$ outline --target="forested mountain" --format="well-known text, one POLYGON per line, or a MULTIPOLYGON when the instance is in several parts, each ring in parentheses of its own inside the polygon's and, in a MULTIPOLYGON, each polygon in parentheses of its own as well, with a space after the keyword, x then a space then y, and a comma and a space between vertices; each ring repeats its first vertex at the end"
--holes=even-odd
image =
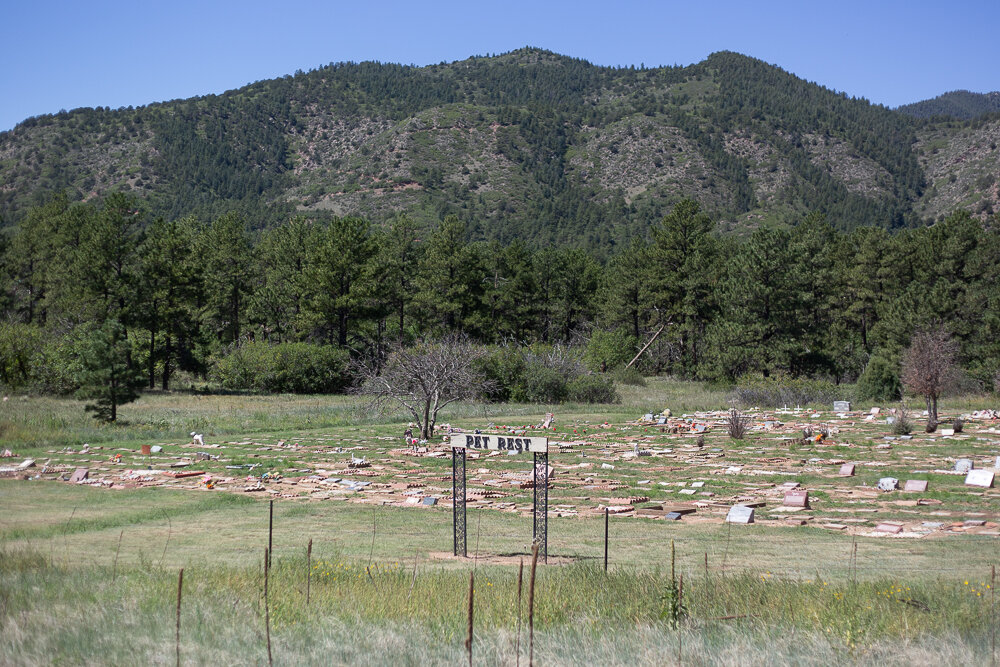
POLYGON ((82 109, 29 119, 0 136, 0 216, 5 227, 20 224, 29 209, 65 192, 70 201, 100 199, 113 190, 136 195, 152 215, 175 221, 189 215, 206 222, 234 210, 254 228, 270 227, 295 215, 321 219, 356 215, 381 225, 403 211, 424 231, 451 214, 465 225, 466 240, 526 241, 590 247, 605 256, 648 232, 680 199, 691 198, 725 227, 743 231, 762 225, 794 224, 808 213, 822 213, 837 230, 861 226, 912 227, 965 207, 984 220, 1000 205, 997 182, 1000 119, 928 122, 808 83, 776 67, 739 54, 723 52, 688 67, 608 68, 528 47, 508 54, 425 67, 375 63, 335 64, 215 95, 127 109, 82 109))
POLYGON ((975 93, 965 90, 959 90, 945 93, 935 98, 897 107, 898 111, 917 118, 928 118, 936 116, 949 116, 954 118, 967 120, 988 114, 1000 112, 1000 91, 985 93, 975 93))

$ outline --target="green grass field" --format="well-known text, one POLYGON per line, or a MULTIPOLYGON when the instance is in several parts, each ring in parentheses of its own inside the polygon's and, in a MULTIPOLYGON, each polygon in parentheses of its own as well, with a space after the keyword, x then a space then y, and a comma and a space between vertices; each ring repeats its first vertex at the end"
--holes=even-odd
MULTIPOLYGON (((184 664, 267 664, 266 616, 275 664, 464 664, 469 574, 475 572, 473 664, 508 665, 527 661, 527 598, 531 520, 518 514, 469 509, 469 560, 451 558, 451 509, 289 500, 274 503, 273 559, 266 612, 262 561, 268 542, 268 502, 254 495, 164 488, 103 489, 52 482, 6 479, 0 487, 0 664, 175 664, 177 573, 184 568, 179 657, 184 664), (526 564, 520 618, 517 592, 518 562, 526 564)), ((734 525, 611 517, 608 574, 603 571, 604 517, 549 518, 549 563, 537 566, 533 655, 537 664, 989 664, 997 621, 991 566, 999 559, 996 537, 961 534, 912 540, 861 538, 812 526, 734 525), (686 613, 677 630, 665 615, 671 584, 671 542, 674 546, 686 613)), ((193 396, 150 395, 123 410, 124 425, 97 428, 74 401, 14 397, 0 407, 3 443, 21 455, 44 455, 50 449, 86 442, 118 445, 185 438, 191 430, 242 437, 310 437, 320 433, 398 435, 402 415, 377 417, 360 412, 354 398, 193 396)), ((725 393, 700 385, 655 380, 647 387, 624 387, 620 406, 558 406, 562 422, 622 421, 667 404, 677 411, 724 407, 725 393)), ((442 419, 465 423, 512 417, 534 422, 548 409, 544 406, 466 406, 458 406, 442 419)), ((964 409, 988 400, 973 398, 944 404, 945 409, 964 409)))

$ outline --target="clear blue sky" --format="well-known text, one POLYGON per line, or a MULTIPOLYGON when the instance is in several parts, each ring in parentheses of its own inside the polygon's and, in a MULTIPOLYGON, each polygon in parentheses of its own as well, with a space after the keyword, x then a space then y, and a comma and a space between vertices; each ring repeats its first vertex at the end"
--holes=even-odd
POLYGON ((985 92, 1000 89, 1000 0, 909 1, 773 2, 754 0, 715 2, 613 2, 575 1, 433 2, 285 0, 228 2, 176 0, 83 1, 3 0, 0 27, 0 130, 9 129, 28 116, 85 106, 127 106, 212 93, 333 62, 372 60, 422 65, 535 46, 603 65, 684 65, 700 61, 713 51, 732 50, 773 63, 809 81, 893 107, 957 89, 985 92))

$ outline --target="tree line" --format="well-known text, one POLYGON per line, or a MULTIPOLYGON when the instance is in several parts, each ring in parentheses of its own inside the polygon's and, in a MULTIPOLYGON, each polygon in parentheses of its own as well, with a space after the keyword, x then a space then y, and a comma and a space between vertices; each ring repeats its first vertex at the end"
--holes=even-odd
POLYGON ((380 227, 354 216, 319 222, 296 217, 265 231, 255 231, 237 211, 211 220, 150 218, 142 201, 117 192, 99 203, 71 202, 61 196, 33 209, 3 242, 0 342, 0 381, 5 387, 66 394, 91 386, 91 393, 128 392, 140 384, 170 389, 176 376, 214 379, 226 386, 264 391, 338 391, 351 384, 351 359, 386 359, 393 350, 455 335, 507 349, 533 345, 534 360, 555 346, 573 352, 596 373, 620 370, 655 336, 635 365, 640 371, 725 382, 751 375, 868 382, 877 388, 898 387, 900 357, 916 331, 942 325, 959 346, 959 356, 970 380, 989 386, 1000 367, 1000 238, 997 217, 983 223, 962 211, 933 226, 894 233, 873 226, 838 232, 819 214, 807 215, 791 229, 759 228, 743 240, 715 233, 715 222, 691 200, 682 201, 643 238, 602 262, 586 250, 570 247, 536 248, 516 239, 509 243, 470 241, 468 225, 449 215, 431 229, 419 229, 405 214, 380 227))

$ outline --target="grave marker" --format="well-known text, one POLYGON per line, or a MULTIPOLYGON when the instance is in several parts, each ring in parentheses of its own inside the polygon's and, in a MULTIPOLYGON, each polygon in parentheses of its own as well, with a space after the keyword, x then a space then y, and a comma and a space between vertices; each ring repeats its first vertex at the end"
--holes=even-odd
POLYGON ((881 523, 876 526, 875 529, 876 532, 882 532, 892 534, 897 534, 903 531, 903 526, 897 524, 885 523, 881 523))
POLYGON ((974 464, 972 460, 968 459, 959 459, 955 465, 955 471, 961 473, 967 473, 974 468, 974 464))
POLYGON ((973 470, 969 470, 965 480, 965 485, 987 488, 992 488, 995 474, 994 471, 983 469, 975 469, 973 470))
POLYGON ((77 483, 88 479, 89 475, 89 470, 86 468, 77 468, 68 480, 73 483, 77 483))
POLYGON ((733 505, 729 511, 726 518, 726 522, 740 524, 749 524, 754 523, 754 509, 743 505, 733 505))
POLYGON ((851 463, 847 463, 842 465, 839 471, 838 475, 842 477, 849 477, 854 475, 855 471, 855 464, 851 463))
POLYGON ((798 489, 793 489, 786 492, 783 501, 783 505, 789 507, 798 507, 808 509, 810 508, 808 494, 808 490, 798 489))
POLYGON ((924 492, 927 490, 928 482, 925 480, 906 480, 904 487, 904 491, 911 492, 924 492))
POLYGON ((892 491, 898 489, 898 479, 890 477, 886 477, 880 479, 877 486, 878 490, 885 491, 892 491))
POLYGON ((851 409, 851 403, 848 401, 834 401, 833 408, 835 412, 849 412, 851 409))

